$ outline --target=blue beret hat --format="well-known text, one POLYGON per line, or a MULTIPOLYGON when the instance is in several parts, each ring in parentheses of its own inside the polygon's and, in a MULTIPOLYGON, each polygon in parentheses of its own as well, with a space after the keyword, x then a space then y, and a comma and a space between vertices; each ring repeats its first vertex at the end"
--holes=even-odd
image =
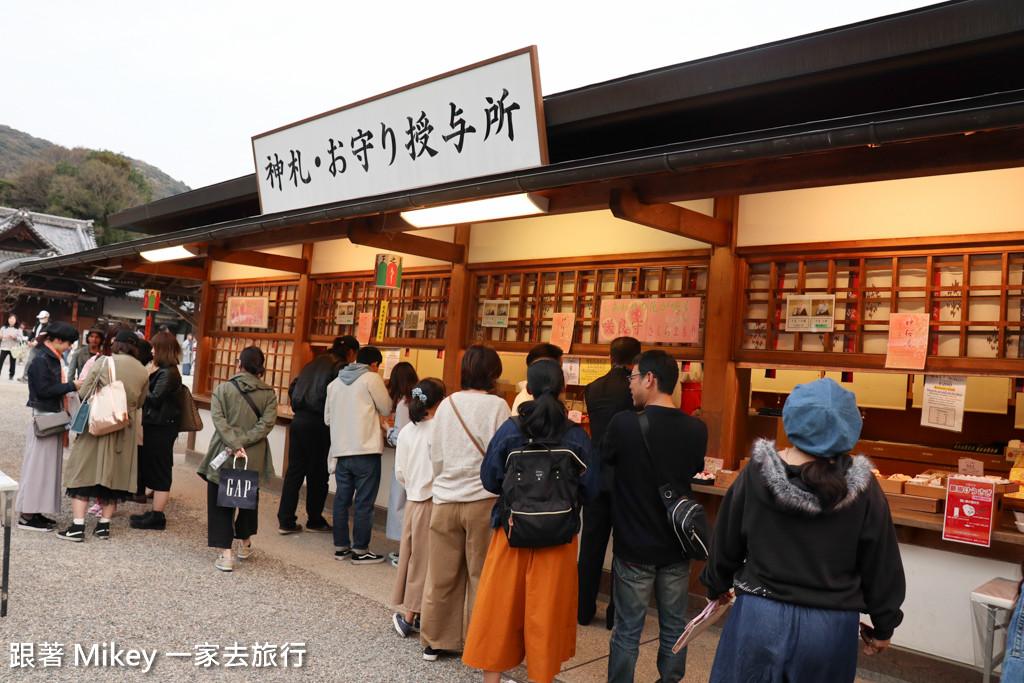
POLYGON ((783 409, 783 425, 788 439, 803 452, 816 457, 830 458, 851 451, 859 438, 862 426, 862 420, 853 392, 846 390, 829 377, 812 382, 797 385, 787 399, 783 409))

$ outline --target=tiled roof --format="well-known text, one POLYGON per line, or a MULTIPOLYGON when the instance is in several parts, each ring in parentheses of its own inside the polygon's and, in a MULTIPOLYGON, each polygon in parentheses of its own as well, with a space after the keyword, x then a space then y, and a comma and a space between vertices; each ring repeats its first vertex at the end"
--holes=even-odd
MULTIPOLYGON (((0 207, 0 240, 7 231, 22 225, 38 237, 41 243, 54 252, 53 256, 72 254, 97 247, 92 220, 82 220, 51 215, 4 207, 0 207)), ((0 261, 23 257, 27 254, 0 249, 0 261)))

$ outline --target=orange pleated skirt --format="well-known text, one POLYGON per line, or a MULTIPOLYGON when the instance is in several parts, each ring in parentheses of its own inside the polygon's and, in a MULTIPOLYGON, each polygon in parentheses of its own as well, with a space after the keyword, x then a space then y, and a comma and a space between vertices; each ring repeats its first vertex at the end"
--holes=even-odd
POLYGON ((565 545, 532 549, 510 548, 503 529, 499 527, 493 533, 482 574, 462 659, 467 666, 486 671, 504 671, 514 668, 526 659, 529 678, 540 683, 550 683, 559 672, 563 663, 575 655, 578 590, 577 559, 578 538, 565 545))

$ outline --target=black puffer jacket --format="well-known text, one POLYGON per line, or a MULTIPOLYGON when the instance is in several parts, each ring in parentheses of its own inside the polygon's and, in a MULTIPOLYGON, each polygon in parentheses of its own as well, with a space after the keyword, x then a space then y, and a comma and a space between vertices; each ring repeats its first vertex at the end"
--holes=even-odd
POLYGON ((180 405, 177 400, 176 395, 177 390, 182 384, 181 377, 176 365, 157 368, 149 377, 149 389, 143 407, 143 417, 142 424, 147 425, 177 425, 180 415, 180 405))
POLYGON ((65 394, 76 390, 74 381, 62 382, 61 360, 48 346, 41 344, 27 372, 29 388, 29 398, 27 405, 44 412, 58 412, 64 408, 62 399, 65 394))
POLYGON ((314 359, 303 368, 296 379, 292 382, 289 388, 289 397, 292 410, 296 412, 305 412, 316 414, 322 421, 325 408, 328 384, 336 378, 339 370, 346 365, 344 360, 328 351, 314 359))

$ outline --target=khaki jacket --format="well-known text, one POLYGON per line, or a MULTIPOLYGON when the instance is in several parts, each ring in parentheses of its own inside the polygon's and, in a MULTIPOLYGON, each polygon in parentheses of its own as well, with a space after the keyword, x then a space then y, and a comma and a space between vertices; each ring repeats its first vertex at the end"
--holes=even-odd
POLYGON ((129 419, 129 426, 119 431, 96 437, 87 431, 81 434, 75 442, 65 468, 65 487, 76 488, 100 485, 117 492, 134 493, 137 487, 138 470, 137 451, 137 430, 141 429, 138 418, 138 410, 142 405, 149 387, 149 373, 133 356, 118 353, 110 357, 101 357, 94 362, 78 394, 83 400, 109 383, 108 363, 113 361, 116 378, 123 384, 126 394, 129 419))
MULTIPOLYGON (((216 431, 212 438, 206 455, 196 471, 211 483, 219 484, 219 469, 234 467, 231 457, 218 469, 211 468, 211 461, 226 447, 233 450, 244 448, 247 455, 246 469, 259 472, 261 483, 265 484, 275 475, 267 437, 274 427, 277 416, 277 397, 275 391, 260 379, 248 373, 241 372, 231 377, 252 400, 260 411, 259 419, 239 391, 230 381, 221 384, 213 392, 211 402, 211 416, 216 431)), ((243 465, 240 459, 238 466, 243 465)))

